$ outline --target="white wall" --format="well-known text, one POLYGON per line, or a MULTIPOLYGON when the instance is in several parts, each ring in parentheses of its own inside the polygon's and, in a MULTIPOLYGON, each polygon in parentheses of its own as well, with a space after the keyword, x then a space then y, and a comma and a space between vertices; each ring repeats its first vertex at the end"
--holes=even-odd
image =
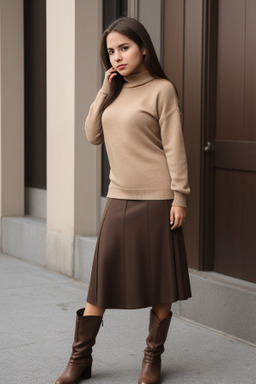
POLYGON ((91 103, 94 99, 99 88, 101 75, 99 53, 99 42, 101 37, 102 15, 102 0, 91 0, 87 1, 79 0, 47 0, 47 7, 47 266, 66 274, 73 275, 74 265, 74 236, 78 234, 83 235, 95 235, 98 229, 99 221, 100 173, 100 148, 94 147, 87 142, 84 130, 84 122, 91 103))

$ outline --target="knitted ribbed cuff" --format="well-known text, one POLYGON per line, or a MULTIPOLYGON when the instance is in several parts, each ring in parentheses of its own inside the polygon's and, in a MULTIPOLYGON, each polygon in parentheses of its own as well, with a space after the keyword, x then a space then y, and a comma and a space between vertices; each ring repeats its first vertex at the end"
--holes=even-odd
POLYGON ((101 90, 101 92, 108 94, 110 89, 110 84, 108 79, 106 78, 105 78, 102 85, 101 90))
POLYGON ((186 195, 185 195, 182 193, 175 191, 174 192, 174 199, 172 205, 175 206, 186 208, 186 195))

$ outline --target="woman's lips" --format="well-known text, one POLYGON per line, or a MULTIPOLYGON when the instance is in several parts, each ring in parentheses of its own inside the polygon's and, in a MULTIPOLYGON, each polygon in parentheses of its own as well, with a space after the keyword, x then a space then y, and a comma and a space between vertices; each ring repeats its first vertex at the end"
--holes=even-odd
POLYGON ((117 69, 121 70, 119 69, 124 69, 126 66, 126 64, 121 64, 117 66, 117 69))

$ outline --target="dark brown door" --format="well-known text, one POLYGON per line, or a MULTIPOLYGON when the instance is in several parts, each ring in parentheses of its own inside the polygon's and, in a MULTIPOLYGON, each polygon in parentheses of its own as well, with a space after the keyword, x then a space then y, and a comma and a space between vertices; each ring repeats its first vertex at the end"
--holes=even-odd
POLYGON ((35 188, 46 189, 46 0, 24 0, 24 13, 25 67, 25 186, 35 188))
POLYGON ((218 0, 218 11, 216 75, 216 106, 215 127, 212 148, 208 146, 206 156, 212 156, 213 160, 214 196, 212 202, 214 206, 213 244, 213 267, 215 271, 246 280, 256 282, 256 0, 218 0))

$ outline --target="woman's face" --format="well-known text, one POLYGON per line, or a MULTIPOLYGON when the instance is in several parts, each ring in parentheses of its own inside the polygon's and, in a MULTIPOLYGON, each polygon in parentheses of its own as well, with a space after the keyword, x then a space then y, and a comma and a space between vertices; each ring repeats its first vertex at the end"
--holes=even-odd
POLYGON ((140 49, 138 45, 127 37, 117 32, 113 31, 107 35, 106 43, 110 61, 113 67, 120 75, 125 76, 145 71, 146 69, 143 59, 146 52, 145 48, 140 49))

